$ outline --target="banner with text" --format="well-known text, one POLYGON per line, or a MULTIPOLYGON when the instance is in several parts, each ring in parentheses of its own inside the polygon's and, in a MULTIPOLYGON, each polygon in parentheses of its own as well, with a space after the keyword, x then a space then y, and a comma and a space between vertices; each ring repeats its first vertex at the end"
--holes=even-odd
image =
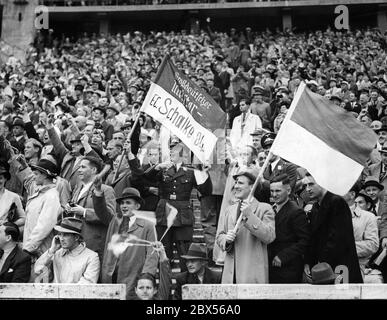
POLYGON ((184 143, 197 157, 200 161, 204 162, 209 159, 217 141, 217 138, 213 132, 217 129, 225 129, 226 123, 226 115, 208 93, 194 83, 174 66, 168 55, 167 55, 161 64, 154 83, 153 82, 142 105, 141 111, 146 113, 164 125, 184 143))

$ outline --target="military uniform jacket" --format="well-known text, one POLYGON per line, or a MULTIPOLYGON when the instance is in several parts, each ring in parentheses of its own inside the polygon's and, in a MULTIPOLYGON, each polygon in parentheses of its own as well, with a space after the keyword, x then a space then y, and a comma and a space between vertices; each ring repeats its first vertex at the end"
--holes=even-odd
POLYGON ((195 188, 203 195, 211 195, 212 191, 212 185, 210 177, 202 184, 198 185, 194 173, 194 169, 186 168, 183 163, 177 172, 175 171, 174 167, 164 170, 159 171, 153 168, 147 173, 145 175, 148 179, 160 182, 159 187, 159 193, 160 199, 157 205, 156 210, 157 225, 163 226, 167 226, 167 216, 165 207, 167 202, 177 209, 178 213, 173 225, 174 226, 192 226, 194 223, 194 218, 193 211, 190 200, 192 189, 195 188))

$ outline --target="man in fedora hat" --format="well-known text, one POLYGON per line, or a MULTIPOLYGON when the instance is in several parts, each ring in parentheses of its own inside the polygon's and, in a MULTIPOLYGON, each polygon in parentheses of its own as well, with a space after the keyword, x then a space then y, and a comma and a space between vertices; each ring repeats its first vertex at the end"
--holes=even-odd
POLYGON ((221 249, 226 252, 222 277, 222 283, 269 283, 269 270, 267 245, 275 239, 275 222, 273 209, 269 204, 260 202, 254 198, 249 203, 247 200, 257 176, 257 170, 246 170, 238 172, 234 177, 235 181, 234 193, 237 200, 234 204, 228 207, 225 213, 224 221, 219 227, 216 241, 221 249), (238 229, 234 231, 237 221, 240 215, 242 215, 242 221, 238 229))
POLYGON ((118 234, 124 237, 133 237, 151 242, 156 241, 156 233, 154 224, 151 222, 135 215, 134 210, 138 210, 144 202, 138 190, 130 187, 123 190, 122 194, 118 196, 116 200, 120 210, 116 214, 112 215, 109 211, 106 205, 106 195, 102 188, 101 179, 97 178, 94 182, 93 201, 95 213, 101 221, 109 225, 106 237, 106 241, 102 265, 101 278, 103 283, 125 283, 127 286, 127 298, 134 298, 136 280, 141 273, 148 273, 154 275, 156 274, 158 260, 157 253, 149 246, 129 246, 118 258, 110 249, 109 244, 112 240, 113 235, 118 234))
POLYGON ((100 271, 100 262, 97 253, 87 248, 81 236, 82 220, 72 217, 62 219, 60 224, 54 227, 58 234, 52 240, 51 247, 42 255, 38 259, 35 264, 34 270, 37 275, 43 272, 45 267, 50 268, 53 264, 53 274, 54 276, 53 283, 69 283, 86 284, 97 283, 100 271))
POLYGON ((373 212, 376 216, 380 217, 383 213, 387 211, 387 207, 383 200, 384 194, 386 194, 382 191, 384 190, 384 186, 380 183, 378 182, 378 178, 374 176, 371 176, 367 177, 363 185, 363 189, 364 189, 366 194, 372 199, 374 206, 373 212))
POLYGON ((53 229, 61 212, 61 206, 58 192, 54 183, 54 179, 56 176, 56 166, 52 162, 45 159, 39 160, 38 164, 29 166, 28 165, 24 156, 20 155, 11 159, 14 165, 19 161, 20 169, 17 173, 17 177, 23 184, 27 193, 27 203, 25 208, 26 216, 23 238, 23 249, 32 256, 32 262, 50 247, 53 236, 53 229))
POLYGON ((221 273, 212 270, 207 267, 208 259, 207 248, 204 243, 192 243, 189 248, 186 255, 182 255, 181 258, 184 259, 187 267, 187 271, 180 273, 176 275, 176 288, 174 292, 173 299, 176 300, 182 300, 182 286, 186 284, 219 284, 221 281, 221 273))
POLYGON ((368 211, 374 213, 374 204, 371 198, 363 190, 359 190, 361 191, 357 192, 354 202, 356 206, 357 207, 361 208, 363 210, 368 211))
POLYGON ((353 229, 351 211, 347 203, 342 197, 335 195, 318 185, 313 177, 308 172, 302 182, 306 185, 306 190, 311 200, 316 201, 313 205, 312 209, 308 216, 310 220, 310 227, 311 233, 310 240, 305 257, 305 262, 304 271, 307 277, 311 278, 311 268, 321 261, 329 263, 333 269, 339 266, 345 266, 348 271, 348 279, 349 283, 363 283, 356 248, 353 229))

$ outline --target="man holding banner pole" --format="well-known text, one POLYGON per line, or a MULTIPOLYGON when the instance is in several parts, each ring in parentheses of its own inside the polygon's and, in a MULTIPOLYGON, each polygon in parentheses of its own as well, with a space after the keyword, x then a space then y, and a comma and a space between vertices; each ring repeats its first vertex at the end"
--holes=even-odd
POLYGON ((269 204, 260 202, 253 197, 254 191, 258 182, 262 177, 261 173, 257 179, 257 169, 241 171, 233 177, 236 181, 234 189, 236 198, 239 200, 226 210, 223 224, 219 226, 219 232, 216 240, 218 244, 226 253, 222 278, 222 283, 269 283, 269 267, 267 245, 275 240, 275 225, 274 212, 272 208, 269 204))

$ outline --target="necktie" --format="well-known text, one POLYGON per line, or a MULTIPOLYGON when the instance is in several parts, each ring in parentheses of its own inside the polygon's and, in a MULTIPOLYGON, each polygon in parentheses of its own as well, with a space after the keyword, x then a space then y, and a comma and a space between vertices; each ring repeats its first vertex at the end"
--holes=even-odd
POLYGON ((1 259, 4 253, 4 252, 1 248, 0 250, 0 259, 1 259))
POLYGON ((277 205, 278 204, 273 204, 272 208, 273 208, 274 213, 277 214, 278 213, 277 208, 278 210, 277 205))
POLYGON ((237 214, 236 219, 237 221, 241 213, 241 206, 243 201, 239 201, 237 208, 237 214))
POLYGON ((382 163, 381 166, 381 172, 379 178, 379 182, 380 182, 384 179, 385 173, 385 167, 382 163))
POLYGON ((127 232, 129 228, 129 224, 130 218, 129 216, 125 216, 124 215, 123 220, 119 228, 119 234, 123 234, 127 232))

